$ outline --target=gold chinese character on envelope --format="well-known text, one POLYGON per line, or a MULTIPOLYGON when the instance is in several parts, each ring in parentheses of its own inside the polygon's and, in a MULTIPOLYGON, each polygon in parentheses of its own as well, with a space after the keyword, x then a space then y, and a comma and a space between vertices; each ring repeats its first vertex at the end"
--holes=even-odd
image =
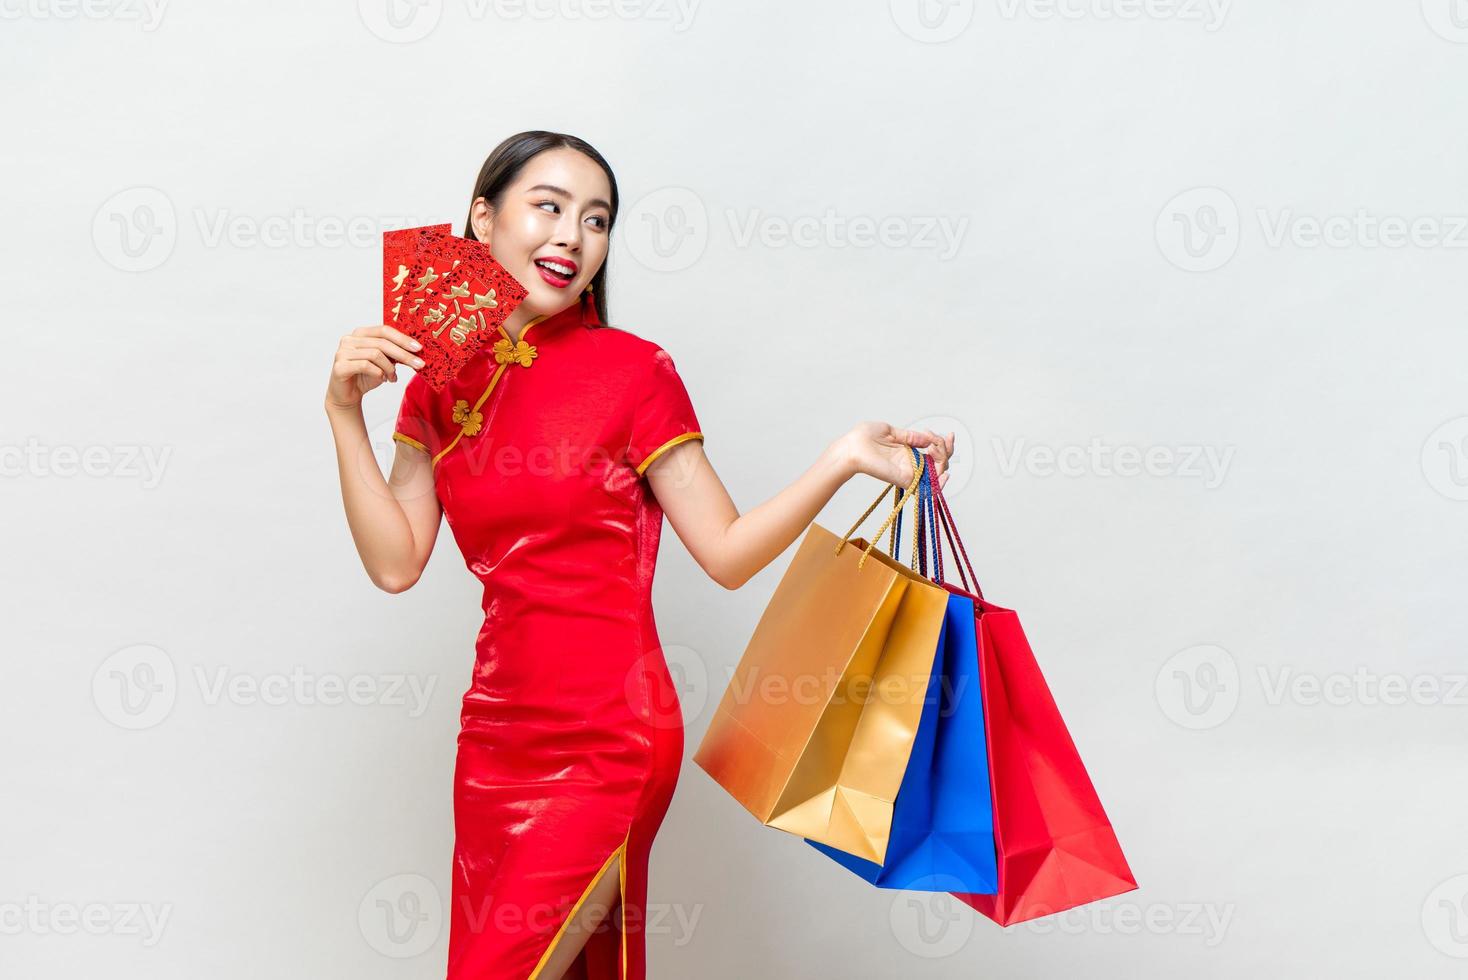
POLYGON ((384 233, 384 322, 416 338, 425 347, 420 353, 426 364, 421 370, 433 390, 441 390, 493 335, 525 297, 526 289, 493 257, 487 245, 453 235, 448 225, 439 225, 384 233))

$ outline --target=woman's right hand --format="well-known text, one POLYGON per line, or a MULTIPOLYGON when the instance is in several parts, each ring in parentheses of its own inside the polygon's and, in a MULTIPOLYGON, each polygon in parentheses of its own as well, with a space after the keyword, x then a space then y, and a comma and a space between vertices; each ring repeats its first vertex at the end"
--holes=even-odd
POLYGON ((381 385, 384 380, 397 381, 396 363, 400 362, 418 371, 425 363, 414 352, 421 351, 422 345, 411 337, 391 326, 383 324, 361 327, 342 337, 335 356, 325 400, 328 409, 350 409, 359 407, 365 393, 381 385))
POLYGON ((940 488, 947 484, 949 462, 955 451, 955 433, 942 436, 930 430, 901 429, 884 422, 868 421, 857 424, 837 442, 851 472, 869 474, 885 482, 903 487, 909 484, 915 472, 915 462, 911 449, 926 450, 927 463, 940 488))

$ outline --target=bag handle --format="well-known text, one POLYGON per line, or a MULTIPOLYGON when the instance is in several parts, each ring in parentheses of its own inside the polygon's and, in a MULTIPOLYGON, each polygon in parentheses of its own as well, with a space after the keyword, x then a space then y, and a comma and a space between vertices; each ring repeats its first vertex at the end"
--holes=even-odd
MULTIPOLYGON (((942 539, 937 532, 940 526, 949 543, 950 550, 956 554, 959 549, 954 540, 955 533, 946 518, 946 501, 941 512, 935 502, 935 491, 941 496, 941 489, 928 469, 918 486, 918 503, 922 506, 917 534, 923 537, 923 548, 918 552, 919 563, 914 570, 941 585, 945 580, 942 546, 942 539), (927 555, 929 547, 932 555, 933 575, 929 576, 927 555)), ((970 585, 971 566, 967 575, 962 562, 957 562, 956 567, 964 590, 978 593, 976 575, 972 589, 970 585)), ((895 556, 900 536, 902 517, 900 512, 893 528, 894 533, 891 551, 895 556)), ((911 449, 915 457, 919 455, 917 449, 911 449)))
POLYGON ((977 582, 970 584, 969 576, 965 574, 964 564, 957 559, 958 549, 954 542, 953 532, 942 512, 938 511, 938 522, 941 526, 943 532, 948 541, 950 551, 955 557, 955 565, 964 590, 978 594, 977 582))
MULTIPOLYGON (((926 458, 914 448, 909 447, 913 455, 915 467, 922 466, 924 470, 914 497, 913 518, 916 535, 913 552, 909 565, 916 574, 929 579, 928 566, 929 541, 931 538, 931 549, 939 568, 937 582, 941 585, 941 555, 933 517, 930 488, 932 479, 932 469, 926 465, 926 458)), ((892 525, 888 551, 895 559, 900 549, 901 534, 904 515, 901 510, 904 495, 901 488, 894 488, 897 493, 897 505, 896 518, 892 525)))
POLYGON ((923 526, 927 534, 926 544, 931 553, 936 580, 941 585, 943 581, 943 572, 941 548, 938 536, 933 501, 933 490, 937 483, 930 468, 925 475, 920 491, 922 495, 921 502, 924 508, 923 526))
MULTIPOLYGON (((914 514, 913 523, 915 539, 914 558, 910 565, 914 572, 942 584, 941 556, 933 514, 931 493, 932 479, 931 468, 926 467, 919 483, 913 508, 914 514), (930 553, 936 569, 936 577, 929 575, 929 557, 930 553)), ((899 513, 893 527, 893 538, 889 550, 895 558, 899 546, 903 514, 899 513)), ((914 458, 914 466, 922 465, 923 456, 915 447, 908 447, 914 458)))
MULTIPOLYGON (((858 564, 858 569, 862 568, 866 559, 872 550, 875 544, 902 510, 902 489, 895 484, 890 484, 897 502, 864 550, 858 564)), ((835 554, 839 555, 851 537, 865 520, 887 495, 888 489, 884 488, 878 496, 842 538, 835 550, 835 554)), ((918 453, 912 478, 906 489, 906 493, 910 495, 915 492, 927 470, 926 458, 918 453)), ((917 540, 915 536, 913 561, 915 566, 917 559, 917 540)))
MULTIPOLYGON (((914 527, 918 529, 915 533, 921 538, 924 514, 920 511, 924 501, 923 486, 928 477, 926 473, 919 482, 917 492, 914 497, 913 518, 914 527)), ((904 514, 899 510, 893 523, 888 551, 895 558, 899 552, 904 514)), ((913 551, 912 559, 909 564, 913 571, 927 577, 926 557, 921 550, 921 539, 913 551)), ((924 465, 917 450, 909 447, 913 454, 915 467, 924 465)), ((903 504, 903 495, 899 488, 898 503, 903 504)))
POLYGON ((952 549, 961 557, 962 561, 955 561, 965 588, 980 599, 984 598, 967 552, 940 487, 935 482, 932 486, 932 497, 937 506, 937 515, 952 549), (972 587, 962 573, 965 565, 972 580, 972 587))
MULTIPOLYGON (((930 470, 920 487, 921 501, 923 508, 923 524, 928 536, 926 541, 931 551, 934 573, 932 579, 940 585, 944 583, 944 571, 941 541, 938 535, 938 522, 936 518, 932 492, 936 483, 930 470)), ((923 560, 923 574, 927 575, 927 561, 923 560)))
MULTIPOLYGON (((915 537, 911 568, 924 578, 929 578, 941 585, 944 580, 944 567, 942 563, 942 538, 938 537, 939 520, 932 501, 932 491, 935 485, 931 467, 925 465, 926 458, 910 445, 908 450, 913 456, 913 467, 923 467, 923 474, 918 483, 918 492, 913 500, 913 525, 915 537), (928 555, 932 555, 933 573, 928 575, 928 555)), ((898 487, 893 487, 897 494, 897 513, 887 550, 895 558, 901 546, 903 531, 903 491, 898 487)), ((963 566, 959 564, 959 577, 965 591, 969 586, 969 580, 963 573, 963 566)), ((946 526, 943 528, 951 547, 953 536, 946 526)))
MULTIPOLYGON (((963 588, 982 599, 983 595, 965 548, 956 528, 939 483, 931 478, 931 471, 926 471, 918 486, 919 502, 923 508, 916 533, 921 536, 926 529, 928 537, 924 539, 924 544, 931 542, 934 570, 933 575, 929 577, 926 550, 919 550, 919 565, 914 569, 942 586, 945 580, 942 551, 942 540, 937 533, 940 526, 949 544, 950 551, 955 554, 955 565, 963 588)), ((893 532, 900 530, 901 518, 900 513, 893 532)), ((898 539, 894 537, 893 554, 898 539)), ((910 449, 917 456, 917 449, 910 449)))

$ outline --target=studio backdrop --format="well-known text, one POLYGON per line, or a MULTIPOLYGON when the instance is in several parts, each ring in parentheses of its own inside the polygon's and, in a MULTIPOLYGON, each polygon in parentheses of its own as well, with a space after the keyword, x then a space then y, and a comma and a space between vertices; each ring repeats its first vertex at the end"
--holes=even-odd
MULTIPOLYGON (((742 510, 787 487, 838 436, 863 419, 958 434, 947 498, 991 600, 1022 613, 1027 637, 1141 887, 1125 895, 1005 928, 945 895, 875 888, 795 836, 762 826, 690 759, 795 548, 734 592, 712 582, 665 527, 653 600, 688 731, 681 779, 650 859, 648 975, 661 978, 1454 977, 1468 958, 1468 699, 1464 560, 1468 529, 1468 182, 1468 14, 1454 1, 1265 4, 1218 0, 882 0, 858 5, 682 0, 369 0, 329 4, 13 0, 2 7, 5 382, 0 383, 0 740, 0 976, 20 978, 429 978, 443 975, 450 893, 454 743, 479 619, 479 589, 446 531, 417 586, 389 595, 367 579, 347 529, 323 395, 338 338, 379 318, 382 232, 465 219, 477 167, 502 138, 532 128, 577 134, 608 157, 623 193, 608 264, 610 321, 667 349, 697 406, 709 455, 742 510)), ((373 451, 356 465, 387 466, 406 371, 364 400, 373 451)), ((817 518, 843 529, 881 486, 856 477, 817 518)))

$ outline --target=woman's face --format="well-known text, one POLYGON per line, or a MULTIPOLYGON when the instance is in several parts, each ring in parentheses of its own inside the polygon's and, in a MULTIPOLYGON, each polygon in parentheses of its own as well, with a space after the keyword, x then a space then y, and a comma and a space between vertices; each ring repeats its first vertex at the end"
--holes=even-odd
POLYGON ((550 316, 575 303, 605 261, 609 247, 610 185, 601 167, 583 153, 567 148, 555 148, 532 157, 505 193, 499 213, 492 212, 483 196, 472 202, 471 224, 478 239, 489 246, 495 258, 529 291, 521 307, 531 316, 550 316))

